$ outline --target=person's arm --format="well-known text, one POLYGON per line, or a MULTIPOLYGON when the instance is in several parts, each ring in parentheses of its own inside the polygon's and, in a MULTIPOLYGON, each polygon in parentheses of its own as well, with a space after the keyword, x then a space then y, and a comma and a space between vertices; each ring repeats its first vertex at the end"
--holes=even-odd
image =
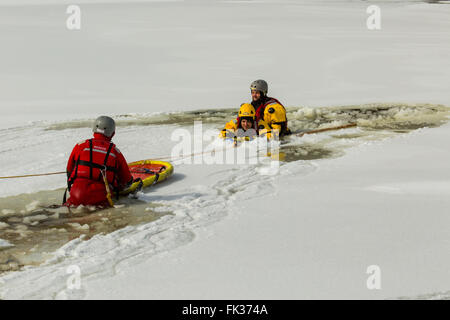
POLYGON ((67 177, 68 178, 71 176, 72 172, 74 169, 76 162, 76 157, 78 154, 79 144, 77 144, 73 149, 69 158, 66 169, 67 177))
POLYGON ((260 120, 258 123, 258 135, 261 137, 266 136, 266 137, 269 141, 272 137, 271 129, 268 125, 264 120, 260 120))
POLYGON ((115 147, 116 151, 117 158, 118 164, 118 170, 117 175, 118 173, 119 188, 122 188, 121 189, 128 184, 133 181, 133 178, 127 163, 122 153, 116 148, 115 147))
POLYGON ((282 124, 287 122, 285 121, 287 121, 285 108, 281 105, 277 103, 275 103, 266 107, 264 114, 264 119, 267 124, 271 127, 274 132, 276 132, 280 133, 282 129, 282 124))
POLYGON ((222 139, 223 138, 230 137, 234 137, 235 133, 235 132, 237 129, 237 121, 235 120, 231 120, 226 124, 224 129, 221 132, 222 139))

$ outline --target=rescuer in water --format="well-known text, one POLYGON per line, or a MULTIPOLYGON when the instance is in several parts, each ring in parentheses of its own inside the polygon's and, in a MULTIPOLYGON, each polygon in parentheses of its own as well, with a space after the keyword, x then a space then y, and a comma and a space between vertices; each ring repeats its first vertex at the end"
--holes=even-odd
POLYGON ((251 103, 256 112, 256 122, 259 124, 261 120, 272 130, 272 135, 277 135, 281 137, 292 133, 288 127, 288 123, 284 106, 276 99, 267 96, 268 90, 268 83, 264 80, 255 80, 250 85, 252 101, 251 103))
POLYGON ((115 133, 115 122, 112 118, 105 116, 100 116, 95 121, 93 127, 94 137, 79 143, 74 147, 67 164, 68 189, 70 196, 66 202, 66 193, 64 196, 64 205, 69 206, 90 205, 104 207, 113 205, 112 198, 112 193, 115 192, 116 194, 133 183, 133 179, 126 161, 123 155, 111 140, 115 133))

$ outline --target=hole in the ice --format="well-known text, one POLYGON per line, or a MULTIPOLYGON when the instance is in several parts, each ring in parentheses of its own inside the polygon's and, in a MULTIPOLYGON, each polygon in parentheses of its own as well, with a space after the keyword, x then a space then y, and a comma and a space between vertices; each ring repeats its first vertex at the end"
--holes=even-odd
POLYGON ((119 200, 116 208, 109 208, 95 211, 89 207, 70 209, 58 206, 53 199, 59 199, 63 193, 63 189, 49 191, 43 191, 32 194, 24 194, 0 199, 0 207, 4 208, 0 214, 0 239, 11 246, 0 246, 0 272, 15 271, 26 265, 38 265, 48 259, 54 251, 66 243, 81 236, 85 241, 98 234, 106 234, 125 227, 151 222, 169 213, 156 209, 160 206, 134 199, 126 198, 119 200))

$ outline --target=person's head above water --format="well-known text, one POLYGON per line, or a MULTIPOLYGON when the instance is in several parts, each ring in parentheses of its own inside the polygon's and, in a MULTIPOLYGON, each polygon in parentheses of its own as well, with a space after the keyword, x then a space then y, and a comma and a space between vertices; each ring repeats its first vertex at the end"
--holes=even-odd
POLYGON ((268 90, 268 85, 266 81, 261 79, 260 79, 252 82, 250 86, 251 91, 252 101, 257 101, 262 98, 262 97, 267 96, 268 90))
POLYGON ((109 138, 113 137, 115 133, 115 122, 111 117, 105 116, 100 116, 94 121, 93 130, 94 133, 99 133, 109 138))
POLYGON ((252 118, 248 117, 243 117, 245 118, 241 118, 241 122, 240 124, 242 129, 246 130, 245 131, 250 129, 253 128, 253 124, 254 120, 252 118))
POLYGON ((251 104, 245 103, 244 102, 241 106, 239 111, 240 125, 244 130, 247 130, 253 127, 253 124, 255 120, 256 113, 254 108, 251 104))

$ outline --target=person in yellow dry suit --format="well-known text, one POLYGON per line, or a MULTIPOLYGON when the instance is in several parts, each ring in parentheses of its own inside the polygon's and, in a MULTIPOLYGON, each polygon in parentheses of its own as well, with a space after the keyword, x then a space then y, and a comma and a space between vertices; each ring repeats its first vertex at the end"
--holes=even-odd
POLYGON ((288 124, 285 108, 278 100, 267 96, 268 90, 268 85, 266 81, 262 80, 255 80, 250 85, 252 100, 252 105, 255 109, 256 113, 256 120, 258 124, 262 120, 272 131, 272 135, 278 135, 280 137, 291 134, 288 124))
POLYGON ((224 138, 228 138, 236 140, 250 140, 257 136, 266 136, 269 140, 271 137, 271 130, 269 126, 261 119, 258 124, 256 121, 256 112, 253 106, 247 103, 243 103, 239 109, 238 118, 234 120, 229 121, 221 132, 221 136, 224 138))

